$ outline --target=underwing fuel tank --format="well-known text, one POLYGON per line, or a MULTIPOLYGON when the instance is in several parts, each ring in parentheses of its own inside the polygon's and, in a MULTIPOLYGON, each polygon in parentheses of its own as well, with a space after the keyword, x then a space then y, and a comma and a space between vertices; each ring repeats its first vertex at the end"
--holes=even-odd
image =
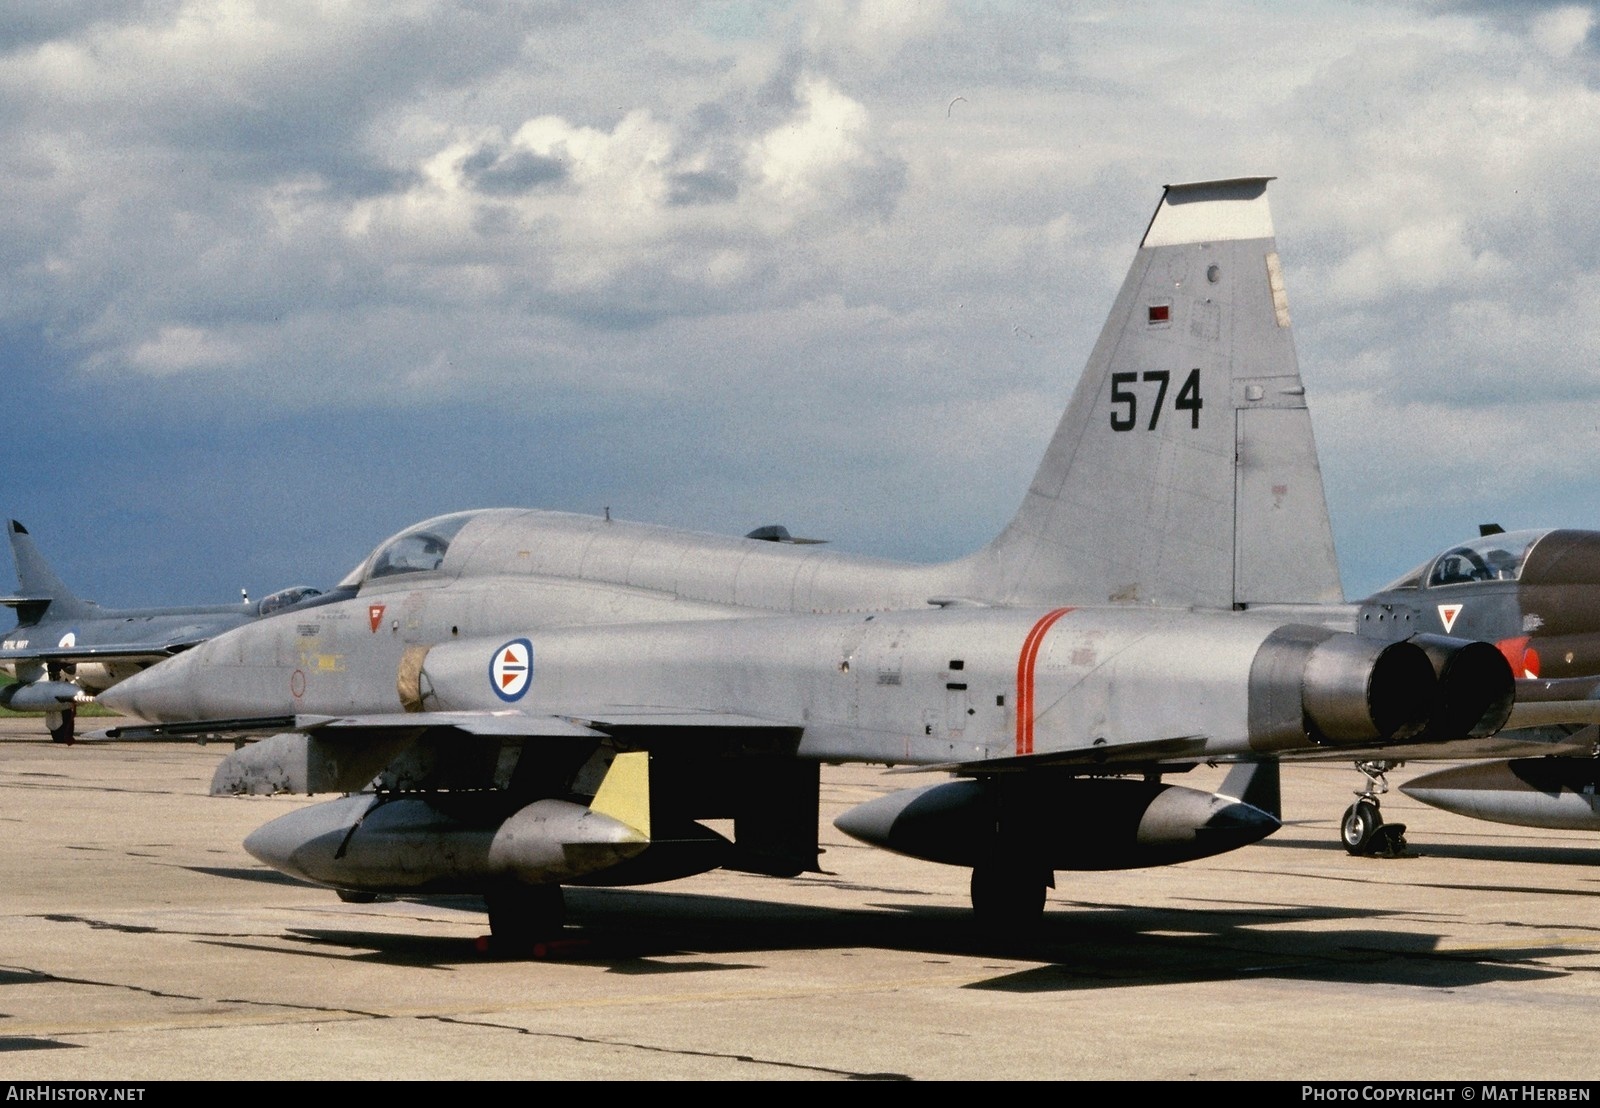
POLYGON ((359 794, 303 808, 268 823, 247 836, 243 846, 253 857, 282 872, 335 888, 379 892, 436 891, 478 891, 494 879, 513 878, 528 884, 559 883, 613 867, 643 852, 649 843, 636 830, 578 804, 552 799, 535 801, 500 822, 469 821, 453 816, 446 806, 421 797, 387 797, 359 794))
POLYGON ((248 835, 243 845, 252 856, 275 869, 312 882, 344 890, 381 893, 478 892, 509 881, 526 885, 620 884, 669 879, 713 869, 724 860, 727 840, 696 824, 665 836, 652 826, 648 795, 648 754, 618 755, 591 804, 546 797, 507 811, 485 808, 472 793, 359 793, 308 807, 277 818, 248 835))
POLYGON ((1426 774, 1399 786, 1401 792, 1418 801, 1463 816, 1500 823, 1565 830, 1600 830, 1600 759, 1581 757, 1543 757, 1463 764, 1426 774))
POLYGON ((1212 856, 1257 842, 1280 828, 1279 818, 1255 806, 1217 794, 1157 782, 1094 778, 1073 778, 1041 783, 1036 775, 998 776, 985 780, 962 780, 894 792, 846 811, 834 821, 838 829, 863 842, 928 861, 973 868, 997 856, 1025 857, 1053 870, 1110 870, 1162 865, 1212 856))
POLYGON ((66 682, 44 680, 25 684, 12 684, 0 689, 0 707, 17 712, 58 712, 75 704, 84 691, 79 686, 66 682))

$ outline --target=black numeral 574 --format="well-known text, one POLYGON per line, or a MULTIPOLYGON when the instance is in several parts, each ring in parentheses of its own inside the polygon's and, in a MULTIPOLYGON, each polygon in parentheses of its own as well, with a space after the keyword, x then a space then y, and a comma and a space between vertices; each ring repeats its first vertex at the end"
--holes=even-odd
MULTIPOLYGON (((1110 426, 1116 432, 1133 430, 1138 422, 1138 395, 1129 387, 1141 379, 1141 375, 1132 372, 1112 373, 1110 426), (1118 406, 1125 409, 1119 413, 1118 406)), ((1200 412, 1203 406, 1200 390, 1200 370, 1196 367, 1188 375, 1173 401, 1172 406, 1177 411, 1188 411, 1191 416, 1191 429, 1198 429, 1200 412)), ((1171 375, 1166 371, 1148 371, 1142 374, 1142 382, 1157 384, 1157 391, 1151 407, 1147 430, 1156 430, 1162 407, 1168 392, 1171 375)))

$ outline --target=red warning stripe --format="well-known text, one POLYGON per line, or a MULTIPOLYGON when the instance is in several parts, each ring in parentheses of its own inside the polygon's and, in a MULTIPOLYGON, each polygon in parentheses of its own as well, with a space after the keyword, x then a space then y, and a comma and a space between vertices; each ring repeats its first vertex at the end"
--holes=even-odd
POLYGON ((1034 676, 1037 657, 1046 633, 1061 617, 1075 609, 1068 607, 1050 611, 1035 623, 1026 637, 1019 655, 1017 674, 1016 715, 1016 754, 1032 754, 1034 742, 1034 676))

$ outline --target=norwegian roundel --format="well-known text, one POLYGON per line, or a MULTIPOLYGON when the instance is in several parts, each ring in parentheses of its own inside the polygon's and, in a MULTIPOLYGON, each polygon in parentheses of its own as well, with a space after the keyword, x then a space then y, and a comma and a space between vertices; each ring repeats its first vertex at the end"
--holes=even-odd
POLYGON ((531 681, 533 666, 533 655, 531 642, 526 639, 517 639, 506 643, 496 650, 490 661, 489 674, 492 689, 500 699, 510 702, 520 699, 527 690, 531 681))

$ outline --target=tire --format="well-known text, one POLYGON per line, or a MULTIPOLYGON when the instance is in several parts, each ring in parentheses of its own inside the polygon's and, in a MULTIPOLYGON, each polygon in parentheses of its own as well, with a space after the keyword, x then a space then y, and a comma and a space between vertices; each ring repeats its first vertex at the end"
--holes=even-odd
POLYGON ((493 947, 496 953, 513 956, 531 955, 539 944, 559 936, 564 925, 564 899, 560 885, 533 886, 511 883, 493 889, 485 895, 493 947))
POLYGON ((1049 874, 1036 868, 1005 863, 985 863, 973 868, 970 889, 971 902, 977 922, 985 931, 995 934, 1011 934, 1024 933, 1037 927, 1042 917, 1049 874))
POLYGON ((75 724, 76 710, 75 706, 68 706, 59 712, 51 712, 46 715, 47 727, 54 743, 73 744, 75 737, 75 724))
POLYGON ((1374 853, 1374 841, 1383 822, 1382 817, 1376 805, 1364 799, 1351 805, 1344 814, 1340 829, 1341 840, 1348 853, 1357 856, 1368 856, 1374 853))

